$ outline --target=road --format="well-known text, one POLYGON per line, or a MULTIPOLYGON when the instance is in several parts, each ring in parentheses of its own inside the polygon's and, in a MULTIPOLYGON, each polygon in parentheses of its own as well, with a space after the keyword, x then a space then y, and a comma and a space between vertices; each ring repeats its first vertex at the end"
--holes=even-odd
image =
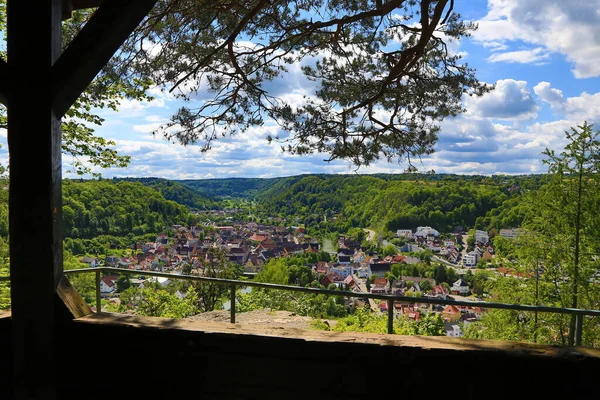
POLYGON ((374 241, 375 237, 375 231, 369 229, 363 228, 364 231, 368 233, 367 241, 374 241))
POLYGON ((454 264, 444 259, 434 255, 432 256, 432 260, 446 265, 455 268, 459 267, 458 266, 457 264, 454 264))
POLYGON ((467 239, 468 235, 462 235, 462 241, 463 249, 462 249, 460 262, 458 264, 459 267, 463 267, 463 262, 467 253, 467 239))
MULTIPOLYGON (((369 293, 366 286, 365 281, 362 279, 355 278, 359 285, 361 292, 365 293, 369 293)), ((374 300, 374 299, 369 298, 368 300, 371 308, 373 312, 377 314, 381 312, 380 311, 377 305, 374 300)))

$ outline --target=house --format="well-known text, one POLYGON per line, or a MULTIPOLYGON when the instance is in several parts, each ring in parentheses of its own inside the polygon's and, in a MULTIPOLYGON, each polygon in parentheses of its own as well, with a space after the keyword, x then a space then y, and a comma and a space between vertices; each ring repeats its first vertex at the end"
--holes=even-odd
POLYGON ((238 264, 242 265, 246 263, 248 259, 249 252, 247 247, 245 246, 241 246, 243 247, 233 247, 228 249, 228 252, 229 251, 227 256, 229 260, 238 264))
POLYGON ((414 235, 415 236, 419 238, 425 238, 428 236, 438 237, 440 234, 439 232, 431 227, 427 226, 420 226, 422 227, 418 227, 414 235))
POLYGON ((450 322, 454 322, 458 321, 461 317, 461 311, 456 306, 452 305, 446 305, 442 311, 441 313, 442 315, 442 319, 445 321, 450 322))
POLYGON ((115 266, 119 263, 120 259, 118 256, 114 255, 108 255, 110 256, 106 256, 106 263, 110 266, 115 266))
POLYGON ((464 258, 463 260, 463 264, 466 268, 467 267, 471 268, 476 266, 478 261, 479 261, 479 253, 474 251, 470 251, 472 252, 467 253, 464 258))
POLYGON ((413 234, 411 229, 398 229, 396 233, 396 237, 400 237, 411 238, 413 234))
POLYGON ((121 267, 126 267, 130 266, 132 262, 131 261, 129 258, 125 257, 124 257, 119 260, 118 265, 121 267))
POLYGON ((142 245, 142 250, 143 252, 147 252, 152 249, 155 249, 155 243, 151 242, 147 242, 142 245))
POLYGON ((441 248, 439 244, 435 242, 429 242, 428 241, 427 246, 431 251, 436 252, 436 253, 441 251, 441 248))
POLYGON ((342 280, 351 275, 352 275, 352 267, 348 265, 338 265, 330 268, 329 272, 333 272, 340 276, 342 280))
POLYGON ((441 285, 434 285, 432 289, 427 295, 429 297, 434 297, 439 298, 446 299, 449 293, 448 289, 445 286, 441 285))
POLYGON ((340 254, 342 253, 338 254, 338 263, 341 264, 350 264, 351 260, 351 256, 350 255, 340 254))
POLYGON ((116 289, 116 280, 119 278, 116 276, 103 276, 100 280, 100 292, 104 294, 111 293, 115 291, 116 289))
POLYGON ((229 235, 233 233, 234 228, 231 226, 215 226, 214 228, 224 235, 229 235))
POLYGON ((414 305, 409 303, 396 301, 394 303, 394 308, 397 314, 406 314, 410 312, 414 312, 414 305))
POLYGON ((418 311, 409 311, 409 312, 405 314, 407 318, 411 319, 415 321, 418 321, 420 318, 420 312, 418 311))
POLYGON ((453 263, 456 263, 458 260, 460 254, 457 248, 452 248, 449 253, 448 256, 448 260, 453 263))
POLYGON ((327 263, 323 261, 319 261, 314 267, 314 271, 318 276, 318 274, 322 274, 324 275, 328 273, 330 268, 328 264, 327 263))
POLYGON ((493 247, 489 246, 488 246, 482 256, 482 260, 488 261, 489 260, 493 258, 494 252, 494 251, 493 247))
MULTIPOLYGON (((162 286, 166 286, 171 283, 171 280, 169 278, 163 277, 150 277, 145 281, 150 282, 156 282, 160 284, 162 286)), ((144 285, 145 284, 140 285, 143 287, 144 285)))
POLYGON ((447 247, 451 247, 456 245, 454 241, 452 240, 444 240, 443 242, 443 246, 447 247))
POLYGON ((375 278, 373 284, 376 286, 381 286, 385 288, 387 291, 389 288, 389 283, 388 279, 384 278, 375 278))
POLYGON ((358 277, 364 279, 368 277, 368 268, 363 267, 359 267, 361 268, 358 268, 357 273, 358 277))
POLYGON ((468 283, 462 279, 458 279, 457 281, 453 283, 453 285, 450 291, 454 294, 466 296, 470 293, 470 289, 468 283))
POLYGON ((261 242, 269 238, 269 235, 267 234, 253 234, 249 239, 249 240, 259 242, 261 242))
POLYGON ((133 287, 138 287, 146 280, 137 278, 132 278, 131 277, 130 282, 133 287))
POLYGON ((479 307, 471 307, 470 312, 474 315, 476 319, 481 319, 483 311, 484 311, 483 308, 479 307))
POLYGON ((460 325, 456 322, 451 322, 447 321, 449 322, 444 322, 444 327, 446 334, 447 337, 462 337, 462 332, 460 328, 460 325))
POLYGON ((320 283, 326 288, 330 285, 335 283, 335 277, 333 273, 328 273, 321 279, 320 283))
POLYGON ((168 235, 165 233, 160 233, 157 235, 156 242, 156 243, 167 244, 168 242, 168 235))
POLYGON ((319 253, 319 244, 317 243, 306 243, 302 245, 302 246, 305 252, 319 253))
POLYGON ((371 293, 375 293, 384 294, 388 292, 389 290, 389 283, 387 279, 383 278, 376 278, 373 283, 373 284, 371 288, 371 293))
POLYGON ((353 290, 356 288, 358 288, 358 284, 357 283, 352 276, 351 274, 344 279, 344 283, 349 290, 353 290))
POLYGON ((374 261, 376 262, 371 262, 368 267, 369 269, 369 276, 374 275, 381 277, 384 277, 386 273, 390 271, 392 265, 388 262, 382 261, 374 261))
POLYGON ((405 263, 406 258, 407 257, 399 254, 392 256, 391 263, 394 264, 398 264, 405 263))
POLYGON ((475 243, 486 244, 489 242, 489 236, 487 232, 485 231, 480 230, 476 230, 475 233, 475 243))
POLYGON ((89 267, 96 267, 100 265, 100 261, 97 259, 86 256, 78 260, 81 262, 89 265, 89 267))

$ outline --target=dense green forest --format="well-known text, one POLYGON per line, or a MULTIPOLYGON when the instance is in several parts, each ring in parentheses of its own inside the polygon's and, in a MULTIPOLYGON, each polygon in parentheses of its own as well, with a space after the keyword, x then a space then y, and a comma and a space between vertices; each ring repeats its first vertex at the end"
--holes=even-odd
POLYGON ((202 195, 228 199, 251 199, 264 196, 273 191, 281 191, 302 178, 302 176, 291 176, 293 177, 271 178, 237 178, 217 179, 195 180, 175 180, 185 186, 202 195))
MULTIPOLYGON (((308 174, 287 177, 269 178, 234 178, 214 179, 180 180, 169 181, 179 183, 208 198, 215 199, 229 198, 234 199, 259 200, 280 194, 289 189, 298 182, 306 178, 316 177, 328 180, 344 179, 348 177, 368 177, 383 181, 435 182, 466 182, 485 183, 491 185, 509 186, 518 185, 524 190, 534 190, 540 187, 543 175, 494 175, 490 176, 476 175, 402 173, 398 174, 370 174, 352 175, 308 174)), ((139 181, 145 184, 157 180, 163 180, 159 178, 118 178, 128 180, 139 181)))
POLYGON ((422 225, 434 226, 441 231, 448 232, 460 227, 467 229, 475 226, 482 229, 515 227, 520 225, 518 207, 526 193, 540 186, 543 176, 511 177, 448 176, 438 175, 406 175, 390 175, 312 175, 303 177, 288 187, 276 192, 270 189, 268 195, 258 194, 260 208, 264 213, 290 219, 296 217, 308 227, 318 230, 327 221, 333 231, 344 232, 354 227, 371 227, 381 231, 394 231, 398 229, 413 229, 422 225))
POLYGON ((442 231, 451 231, 459 227, 465 228, 496 229, 519 226, 524 214, 519 207, 526 194, 537 189, 543 184, 545 175, 525 175, 519 176, 497 175, 492 176, 472 175, 406 173, 402 174, 334 175, 319 174, 267 179, 253 178, 242 178, 177 181, 204 196, 211 195, 215 199, 254 200, 258 214, 264 217, 273 216, 282 217, 288 224, 302 224, 318 234, 329 232, 343 232, 356 227, 370 227, 380 231, 394 231, 401 228, 415 228, 421 225, 431 225, 442 231))
POLYGON ((63 180, 63 212, 65 237, 80 238, 91 238, 101 235, 110 235, 119 236, 131 234, 140 235, 148 233, 154 233, 174 224, 189 223, 194 223, 195 218, 190 212, 188 208, 174 201, 168 200, 159 192, 138 182, 95 180, 79 181, 63 180))
POLYGON ((137 182, 154 189, 161 193, 166 200, 170 200, 197 210, 216 209, 220 208, 220 202, 212 198, 210 193, 201 193, 201 191, 196 191, 176 181, 160 178, 148 177, 146 178, 113 178, 112 180, 116 182, 122 181, 137 182))

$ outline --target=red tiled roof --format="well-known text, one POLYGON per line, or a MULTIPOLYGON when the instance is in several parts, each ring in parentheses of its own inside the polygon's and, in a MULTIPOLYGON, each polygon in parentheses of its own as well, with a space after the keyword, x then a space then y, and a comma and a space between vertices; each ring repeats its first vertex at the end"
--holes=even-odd
POLYGON ((420 318, 420 312, 409 312, 407 315, 407 317, 416 320, 414 321, 418 321, 420 318))
POLYGON ((373 283, 374 283, 375 286, 386 286, 388 282, 389 281, 385 278, 376 278, 373 283))
POLYGON ((103 276, 101 279, 101 281, 105 283, 108 287, 113 287, 117 278, 116 276, 103 276))
POLYGON ((261 242, 269 237, 265 234, 253 234, 249 239, 254 241, 258 241, 261 242))
POLYGON ((406 258, 405 256, 401 255, 395 255, 392 260, 392 262, 399 263, 404 262, 406 258))
POLYGON ((442 312, 444 313, 451 314, 455 314, 460 313, 460 311, 456 306, 452 305, 447 305, 443 310, 442 312))

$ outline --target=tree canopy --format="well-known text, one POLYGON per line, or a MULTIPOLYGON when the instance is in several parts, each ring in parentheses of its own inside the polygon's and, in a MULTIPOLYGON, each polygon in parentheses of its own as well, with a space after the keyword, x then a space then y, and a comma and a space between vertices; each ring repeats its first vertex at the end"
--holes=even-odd
POLYGON ((155 132, 174 142, 185 144, 198 143, 207 151, 216 138, 244 131, 251 126, 262 125, 268 120, 276 122, 288 134, 266 138, 282 144, 282 150, 295 154, 319 152, 328 154, 328 160, 347 159, 360 167, 380 158, 401 161, 432 152, 441 119, 463 112, 462 95, 481 95, 492 88, 476 80, 473 69, 462 63, 460 54, 451 52, 448 44, 470 34, 477 27, 460 19, 452 0, 378 0, 226 1, 160 0, 99 77, 100 81, 119 82, 124 88, 139 87, 149 80, 188 102, 173 115, 170 121, 155 132), (279 95, 274 80, 293 69, 300 69, 309 87, 301 87, 295 100, 279 95))
MULTIPOLYGON (((280 143, 283 150, 294 154, 325 153, 328 160, 347 159, 360 167, 381 158, 403 162, 417 156, 432 153, 442 118, 463 112, 462 95, 482 95, 492 87, 476 80, 474 70, 461 61, 461 55, 450 50, 449 43, 470 35, 476 26, 463 20, 454 9, 454 0, 323 0, 231 1, 159 0, 148 16, 70 109, 63 121, 63 153, 72 156, 70 172, 98 175, 93 167, 127 166, 131 158, 116 152, 113 141, 94 135, 94 128, 105 121, 96 112, 104 107, 117 110, 122 99, 149 100, 148 89, 156 85, 189 102, 154 133, 181 144, 199 143, 207 151, 214 140, 272 120, 287 133, 266 138, 280 143), (281 96, 274 81, 290 70, 301 70, 305 81, 293 96, 281 96)), ((63 46, 67 46, 93 13, 93 9, 76 11, 63 25, 63 46)), ((0 27, 4 32, 6 17, 5 0, 0 0, 0 27)), ((6 109, 0 106, 0 125, 6 125, 6 109)))

